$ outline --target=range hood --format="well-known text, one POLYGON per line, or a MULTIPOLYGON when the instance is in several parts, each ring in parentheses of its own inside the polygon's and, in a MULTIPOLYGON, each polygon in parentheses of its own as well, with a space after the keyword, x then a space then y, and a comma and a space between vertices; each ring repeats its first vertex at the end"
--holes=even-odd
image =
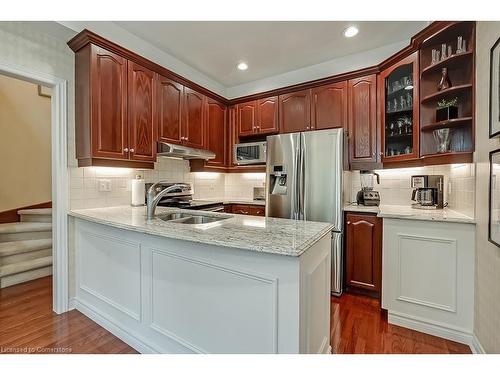
POLYGON ((170 143, 158 142, 157 156, 170 157, 180 158, 185 159, 198 159, 207 160, 214 159, 216 155, 212 152, 208 150, 192 148, 186 146, 178 145, 170 143))

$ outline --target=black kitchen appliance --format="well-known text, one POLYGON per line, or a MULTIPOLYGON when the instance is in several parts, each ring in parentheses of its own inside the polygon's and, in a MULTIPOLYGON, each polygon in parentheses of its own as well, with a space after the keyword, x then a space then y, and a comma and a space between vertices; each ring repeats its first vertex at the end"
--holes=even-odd
POLYGON ((358 205, 373 206, 380 206, 380 196, 378 192, 373 190, 373 177, 375 176, 377 180, 377 184, 380 184, 380 176, 373 171, 365 170, 360 171, 361 189, 357 194, 356 199, 358 205))
POLYGON ((443 198, 444 194, 444 179, 443 175, 417 175, 411 177, 411 187, 414 188, 411 199, 417 202, 412 204, 412 208, 425 209, 442 209, 444 206, 443 198))

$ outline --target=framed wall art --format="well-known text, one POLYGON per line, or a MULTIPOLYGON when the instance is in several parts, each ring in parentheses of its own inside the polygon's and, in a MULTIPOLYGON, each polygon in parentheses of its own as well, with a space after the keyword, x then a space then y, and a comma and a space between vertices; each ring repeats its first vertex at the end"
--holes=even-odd
POLYGON ((491 152, 490 153, 490 171, 489 194, 489 223, 488 236, 488 240, 500 248, 500 148, 491 152))
POLYGON ((489 135, 490 138, 500 135, 500 37, 490 50, 490 98, 489 135))

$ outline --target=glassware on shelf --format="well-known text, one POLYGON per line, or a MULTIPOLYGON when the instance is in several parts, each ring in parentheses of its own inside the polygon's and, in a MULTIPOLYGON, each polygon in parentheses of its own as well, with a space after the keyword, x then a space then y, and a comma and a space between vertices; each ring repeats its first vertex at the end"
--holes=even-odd
POLYGON ((405 118, 404 116, 404 120, 405 130, 406 134, 411 134, 412 132, 412 121, 410 117, 406 116, 405 118))
POLYGON ((402 110, 405 110, 407 108, 407 104, 406 100, 404 96, 400 96, 400 105, 402 110))
POLYGON ((434 138, 436 143, 436 152, 439 153, 445 153, 450 151, 450 129, 448 128, 444 128, 442 129, 438 129, 433 131, 434 138))
POLYGON ((407 107, 410 108, 412 108, 413 104, 413 100, 412 95, 409 91, 406 96, 407 107))
POLYGON ((396 112, 398 109, 398 103, 396 98, 394 98, 393 101, 393 112, 396 112))
POLYGON ((446 43, 443 43, 441 46, 441 60, 443 60, 447 58, 447 47, 446 43))
POLYGON ((390 101, 387 101, 387 112, 390 112, 391 110, 391 106, 390 101))
POLYGON ((458 36, 457 39, 457 48, 456 53, 459 54, 464 52, 466 52, 462 50, 462 42, 463 38, 462 36, 458 36))
POLYGON ((397 122, 398 134, 401 135, 403 134, 404 121, 400 118, 397 122))
POLYGON ((437 86, 437 90, 440 91, 450 88, 452 85, 448 75, 448 69, 449 68, 446 67, 442 68, 442 73, 441 78, 437 86))
POLYGON ((391 122, 389 126, 389 135, 391 136, 395 135, 394 134, 395 127, 394 122, 391 122))
POLYGON ((412 149, 409 145, 404 149, 404 153, 407 154, 411 154, 412 150, 412 149))
POLYGON ((452 49, 451 45, 448 45, 447 48, 447 57, 451 57, 452 55, 452 49))

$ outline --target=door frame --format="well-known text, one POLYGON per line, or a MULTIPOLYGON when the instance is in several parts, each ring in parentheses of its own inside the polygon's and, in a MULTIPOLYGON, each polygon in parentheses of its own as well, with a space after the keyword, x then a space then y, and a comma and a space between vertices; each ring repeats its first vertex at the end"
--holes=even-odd
POLYGON ((53 311, 60 314, 69 310, 68 234, 68 220, 67 216, 68 206, 68 179, 67 146, 68 108, 67 90, 68 82, 56 76, 35 71, 31 71, 23 67, 5 63, 0 61, 0 74, 37 84, 41 84, 52 88, 51 107, 51 164, 52 186, 52 229, 53 251, 53 311))

